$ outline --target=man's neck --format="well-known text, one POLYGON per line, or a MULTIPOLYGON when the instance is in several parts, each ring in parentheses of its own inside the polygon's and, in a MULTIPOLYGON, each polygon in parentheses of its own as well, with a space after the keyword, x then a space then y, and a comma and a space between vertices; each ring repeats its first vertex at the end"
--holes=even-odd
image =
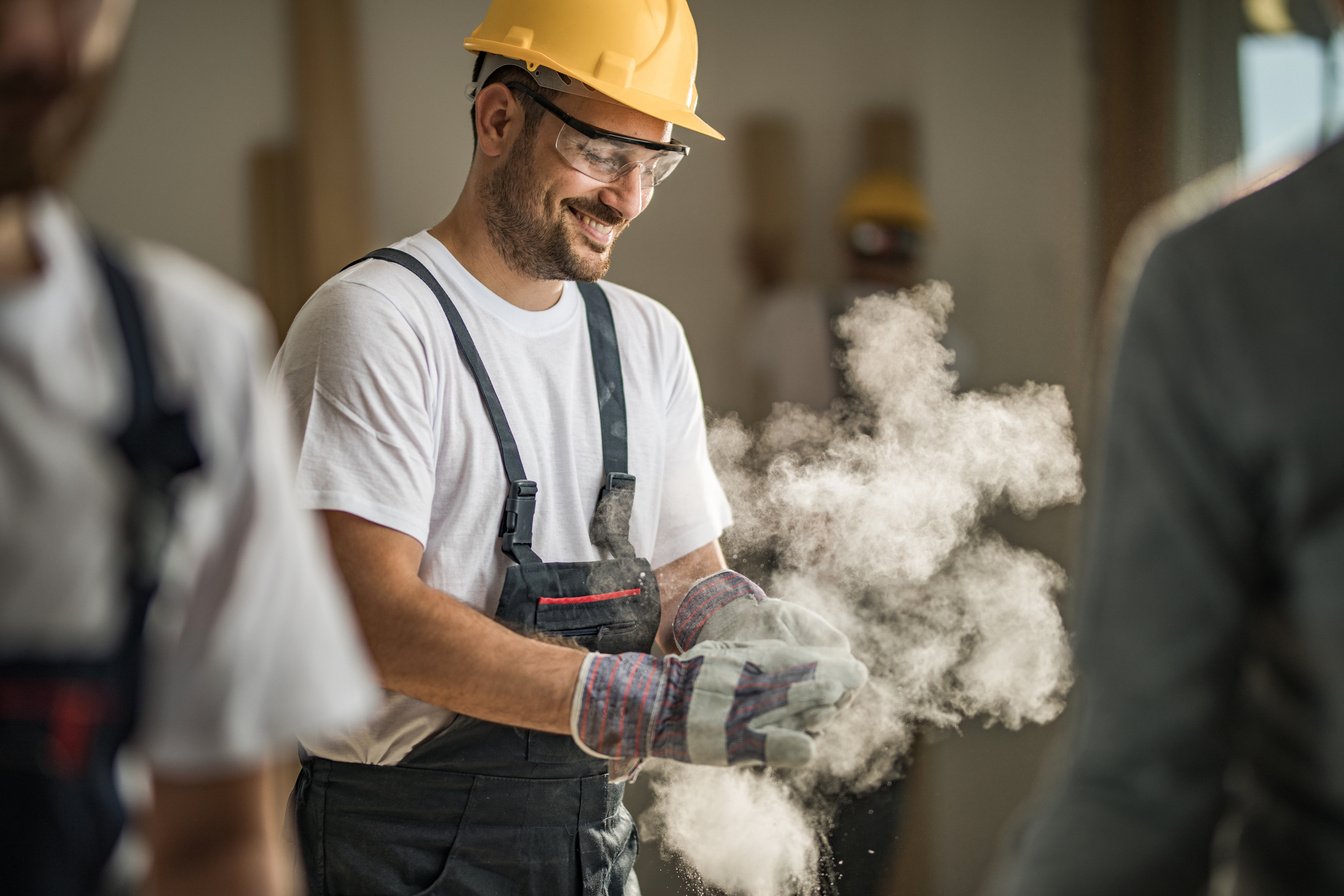
POLYGON ((509 267, 490 241, 483 220, 460 202, 446 217, 428 232, 441 242, 466 270, 490 290, 513 305, 528 311, 542 311, 554 306, 561 298, 564 282, 538 280, 521 274, 509 267))
POLYGON ((27 196, 8 196, 0 199, 0 284, 16 282, 30 277, 40 270, 40 260, 30 237, 31 198, 27 196))

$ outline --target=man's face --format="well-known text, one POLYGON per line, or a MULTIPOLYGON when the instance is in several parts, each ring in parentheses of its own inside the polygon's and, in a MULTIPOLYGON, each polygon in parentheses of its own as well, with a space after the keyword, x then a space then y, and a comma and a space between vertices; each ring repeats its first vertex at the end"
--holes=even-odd
MULTIPOLYGON (((638 169, 612 184, 601 183, 569 166, 554 147, 561 123, 553 116, 545 113, 530 135, 525 129, 507 150, 504 157, 483 186, 487 228, 493 245, 513 270, 539 280, 598 280, 607 273, 615 240, 648 204, 652 191, 642 191, 638 169)), ((603 129, 648 140, 667 141, 672 126, 624 106, 565 94, 555 101, 568 114, 603 129)), ((521 105, 531 102, 527 97, 514 94, 521 105)))
POLYGON ((97 110, 116 59, 135 0, 0 0, 0 199, 59 184, 67 172, 97 110))

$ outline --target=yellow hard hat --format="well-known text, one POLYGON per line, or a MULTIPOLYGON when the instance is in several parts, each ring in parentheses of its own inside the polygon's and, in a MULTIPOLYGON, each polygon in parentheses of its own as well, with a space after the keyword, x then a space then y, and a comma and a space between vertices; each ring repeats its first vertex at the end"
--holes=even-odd
POLYGON ((463 43, 472 52, 493 54, 524 62, 530 72, 542 66, 579 81, 608 98, 666 122, 722 140, 724 136, 695 114, 698 98, 695 85, 698 52, 696 31, 686 0, 493 0, 483 21, 463 43))
POLYGON ((855 183, 844 200, 839 213, 839 222, 842 228, 848 229, 863 221, 902 225, 916 231, 926 230, 930 223, 930 215, 921 193, 907 177, 891 172, 876 172, 864 176, 855 183))

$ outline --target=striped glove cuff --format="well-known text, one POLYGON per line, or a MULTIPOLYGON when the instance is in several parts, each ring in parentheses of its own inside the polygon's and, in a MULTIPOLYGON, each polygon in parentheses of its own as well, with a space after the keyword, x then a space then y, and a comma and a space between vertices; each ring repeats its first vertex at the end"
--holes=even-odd
POLYGON ((718 611, 732 602, 743 599, 762 604, 767 598, 758 585, 746 577, 732 570, 724 570, 699 580, 689 588, 679 607, 673 625, 673 635, 677 648, 683 651, 696 644, 707 621, 718 611))

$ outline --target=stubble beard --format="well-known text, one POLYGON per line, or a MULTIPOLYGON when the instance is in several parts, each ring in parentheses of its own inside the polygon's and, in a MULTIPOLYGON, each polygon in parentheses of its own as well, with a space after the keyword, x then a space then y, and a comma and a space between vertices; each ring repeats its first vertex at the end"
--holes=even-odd
POLYGON ((67 179, 76 158, 94 124, 112 75, 112 71, 104 70, 68 80, 50 80, 25 72, 11 73, 0 80, 0 94, 17 97, 45 97, 50 106, 38 119, 5 129, 0 135, 0 196, 10 197, 30 194, 43 189, 61 186, 67 179))
POLYGON ((543 281, 595 281, 605 276, 611 263, 610 243, 605 251, 582 254, 575 248, 572 229, 566 220, 572 208, 599 221, 617 223, 615 212, 595 200, 570 199, 551 210, 548 194, 534 173, 536 144, 524 136, 501 164, 486 180, 482 188, 487 232, 493 246, 509 268, 519 274, 543 281), (523 145, 531 147, 530 152, 519 151, 523 145))

